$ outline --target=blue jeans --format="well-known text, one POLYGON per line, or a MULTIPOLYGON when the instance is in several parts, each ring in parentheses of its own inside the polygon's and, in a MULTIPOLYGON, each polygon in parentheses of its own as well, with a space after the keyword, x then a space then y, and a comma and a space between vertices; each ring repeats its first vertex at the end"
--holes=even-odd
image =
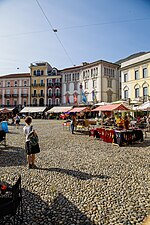
POLYGON ((71 124, 71 131, 73 135, 74 132, 74 124, 71 124))

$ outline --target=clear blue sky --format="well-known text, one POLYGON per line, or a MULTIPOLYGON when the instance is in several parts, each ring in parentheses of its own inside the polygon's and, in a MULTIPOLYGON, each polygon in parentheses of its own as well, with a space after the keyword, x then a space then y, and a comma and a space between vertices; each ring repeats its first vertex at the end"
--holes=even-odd
POLYGON ((80 65, 83 61, 91 62, 96 61, 101 59, 114 62, 131 54, 142 51, 150 51, 150 0, 24 0, 0 0, 0 75, 20 72, 29 72, 29 66, 31 62, 42 61, 47 61, 54 67, 61 69, 75 65, 80 65), (57 33, 53 32, 52 28, 57 29, 57 33), (40 5, 44 11, 41 10, 40 5))

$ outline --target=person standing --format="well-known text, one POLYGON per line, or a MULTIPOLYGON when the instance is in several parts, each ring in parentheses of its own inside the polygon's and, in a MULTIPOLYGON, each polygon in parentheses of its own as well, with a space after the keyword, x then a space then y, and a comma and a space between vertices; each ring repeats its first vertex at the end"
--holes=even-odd
POLYGON ((74 128, 76 124, 76 117, 77 116, 73 115, 71 121, 71 133, 74 134, 74 128))
POLYGON ((25 121, 26 125, 24 126, 23 131, 26 137, 25 149, 27 154, 27 158, 29 169, 33 169, 36 168, 35 161, 35 154, 40 152, 39 144, 37 144, 34 146, 31 145, 30 140, 30 136, 31 132, 32 134, 37 136, 36 132, 35 131, 31 125, 32 121, 32 117, 28 116, 25 119, 25 121))
POLYGON ((15 119, 17 130, 19 128, 20 120, 20 118, 18 114, 17 113, 15 119))

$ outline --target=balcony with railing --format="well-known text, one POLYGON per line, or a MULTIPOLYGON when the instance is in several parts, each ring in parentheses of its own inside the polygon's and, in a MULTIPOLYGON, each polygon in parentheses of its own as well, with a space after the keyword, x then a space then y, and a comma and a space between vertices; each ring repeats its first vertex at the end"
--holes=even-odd
POLYGON ((31 86, 36 87, 40 85, 36 83, 32 83, 34 84, 31 84, 31 86))
POLYGON ((46 85, 44 83, 40 83, 39 86, 44 87, 46 85))
POLYGON ((44 94, 38 94, 38 97, 44 97, 44 94))
POLYGON ((26 93, 22 94, 21 93, 21 97, 28 97, 28 94, 24 94, 26 93))
POLYGON ((49 87, 53 87, 55 85, 52 83, 47 83, 48 88, 49 87))
POLYGON ((4 94, 5 99, 6 98, 10 98, 11 96, 11 94, 4 94))
POLYGON ((59 86, 60 88, 61 84, 60 82, 56 82, 55 81, 54 86, 59 86))
POLYGON ((12 94, 12 97, 17 98, 19 97, 19 94, 12 94))
POLYGON ((37 97, 37 94, 33 94, 30 96, 34 97, 37 97))

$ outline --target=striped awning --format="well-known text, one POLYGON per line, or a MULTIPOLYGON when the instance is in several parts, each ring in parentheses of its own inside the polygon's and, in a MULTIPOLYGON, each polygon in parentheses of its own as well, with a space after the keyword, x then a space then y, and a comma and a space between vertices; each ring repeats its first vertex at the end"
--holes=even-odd
POLYGON ((124 105, 122 104, 111 104, 109 105, 100 106, 92 110, 93 111, 118 111, 118 110, 122 111, 126 111, 131 110, 124 105))

